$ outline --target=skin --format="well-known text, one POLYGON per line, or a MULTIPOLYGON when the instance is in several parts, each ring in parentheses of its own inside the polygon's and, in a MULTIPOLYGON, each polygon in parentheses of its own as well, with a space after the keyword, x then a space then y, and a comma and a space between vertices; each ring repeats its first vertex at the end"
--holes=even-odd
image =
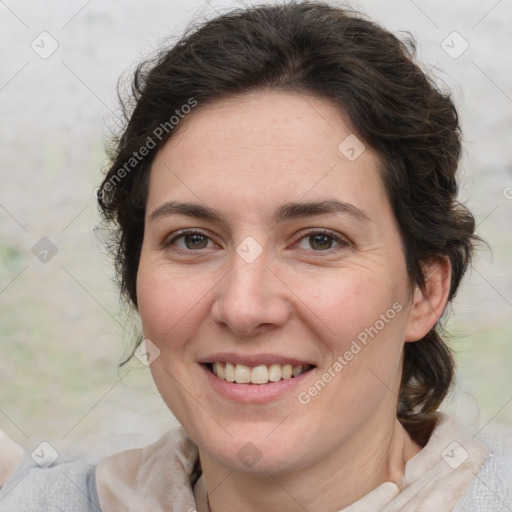
POLYGON ((406 462, 421 450, 395 418, 404 344, 421 339, 442 315, 449 289, 450 266, 446 258, 435 258, 424 265, 428 278, 425 293, 410 284, 397 224, 381 180, 378 155, 369 147, 354 161, 349 161, 337 147, 353 131, 338 109, 329 100, 291 92, 258 91, 196 107, 156 156, 151 172, 145 231, 137 280, 138 306, 145 336, 160 349, 160 355, 151 365, 152 374, 161 396, 198 447, 211 511, 335 511, 346 507, 385 481, 400 483, 406 462), (218 351, 282 354, 313 362, 316 366, 294 391, 264 404, 237 403, 220 396, 209 384, 197 360, 218 351), (361 332, 373 325, 397 302, 402 308, 307 405, 298 402, 297 393, 306 391, 343 355, 361 332), (275 224, 270 212, 286 202, 321 201, 331 199, 347 202, 366 213, 367 221, 342 212, 290 219, 275 224), (170 200, 197 203, 222 211, 223 223, 176 214, 150 219, 151 213, 170 200), (264 251, 250 264, 235 251, 246 237, 253 237, 264 251), (252 467, 245 466, 236 454, 250 441, 261 457, 252 467), (311 238, 306 229, 331 229, 342 241, 311 238), (191 239, 175 239, 177 230, 195 227, 208 238, 191 239))

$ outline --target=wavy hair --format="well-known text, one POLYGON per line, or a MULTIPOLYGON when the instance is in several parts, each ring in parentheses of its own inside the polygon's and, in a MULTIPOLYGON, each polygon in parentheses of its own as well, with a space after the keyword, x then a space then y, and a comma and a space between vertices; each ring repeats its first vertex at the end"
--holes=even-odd
MULTIPOLYGON (((133 76, 129 98, 122 103, 127 124, 111 142, 109 165, 98 196, 100 213, 112 230, 117 280, 122 296, 137 309, 136 279, 144 231, 144 219, 150 170, 155 155, 174 132, 160 129, 192 98, 200 105, 212 100, 259 89, 288 90, 317 95, 332 101, 350 121, 358 137, 379 154, 383 181, 399 227, 411 286, 426 287, 422 264, 430 258, 441 255, 449 257, 452 271, 449 301, 454 298, 464 273, 470 262, 476 235, 473 215, 457 199, 456 173, 461 153, 461 136, 457 112, 448 92, 442 90, 415 62, 415 41, 409 36, 405 42, 358 12, 320 2, 295 1, 277 5, 264 5, 234 10, 191 27, 179 41, 139 64, 133 76), (127 170, 126 164, 148 141, 152 139, 155 147, 127 170), (111 186, 123 167, 126 172, 111 186)), ((419 341, 405 344, 403 370, 396 416, 415 441, 424 446, 437 420, 436 411, 450 389, 454 375, 454 359, 442 336, 442 328, 439 322, 419 341)))

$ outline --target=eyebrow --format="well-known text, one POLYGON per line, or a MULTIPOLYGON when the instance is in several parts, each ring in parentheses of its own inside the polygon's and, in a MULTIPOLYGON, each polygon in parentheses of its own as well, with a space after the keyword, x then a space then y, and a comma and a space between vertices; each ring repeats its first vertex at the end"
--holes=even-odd
MULTIPOLYGON (((274 210, 273 216, 273 220, 277 223, 292 219, 313 216, 337 213, 345 214, 362 221, 371 222, 371 220, 366 213, 352 204, 336 200, 324 200, 315 202, 305 202, 285 203, 274 210)), ((224 223, 224 214, 219 210, 196 203, 185 202, 169 201, 156 208, 149 216, 149 222, 153 221, 157 219, 173 215, 182 215, 224 223)))

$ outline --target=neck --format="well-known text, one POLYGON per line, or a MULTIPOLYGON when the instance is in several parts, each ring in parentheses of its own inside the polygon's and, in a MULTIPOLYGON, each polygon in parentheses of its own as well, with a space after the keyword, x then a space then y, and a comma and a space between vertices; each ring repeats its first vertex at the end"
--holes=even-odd
POLYGON ((385 426, 380 421, 379 426, 372 424, 359 431, 354 438, 337 447, 330 456, 320 462, 297 471, 275 474, 268 472, 256 475, 234 472, 200 451, 201 464, 203 469, 203 484, 208 495, 210 512, 236 512, 242 510, 249 512, 270 512, 286 510, 290 512, 301 512, 305 510, 328 511, 340 510, 347 507, 384 482, 393 482, 398 484, 403 477, 406 462, 420 451, 421 447, 412 440, 396 418, 392 418, 385 426))

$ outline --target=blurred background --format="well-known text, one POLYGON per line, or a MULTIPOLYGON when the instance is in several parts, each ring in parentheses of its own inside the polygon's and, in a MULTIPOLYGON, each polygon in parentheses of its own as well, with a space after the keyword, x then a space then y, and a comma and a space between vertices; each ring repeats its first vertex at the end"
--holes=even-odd
MULTIPOLYGON (((94 195, 105 160, 104 145, 119 114, 115 85, 121 73, 126 77, 140 59, 180 35, 191 21, 212 16, 242 4, 234 1, 78 0, 59 1, 1 0, 0 11, 0 428, 30 452, 44 439, 59 451, 85 453, 93 457, 153 441, 176 422, 154 388, 148 369, 136 359, 119 369, 117 365, 128 355, 138 324, 122 311, 105 247, 94 231, 99 220, 94 195)), ((461 419, 471 433, 512 432, 512 199, 512 4, 511 0, 414 0, 392 1, 363 0, 349 4, 395 32, 410 31, 418 40, 418 60, 451 90, 460 114, 466 148, 461 166, 461 199, 471 207, 478 224, 477 232, 492 248, 481 247, 456 299, 448 325, 458 365, 458 383, 444 407, 461 419)))

